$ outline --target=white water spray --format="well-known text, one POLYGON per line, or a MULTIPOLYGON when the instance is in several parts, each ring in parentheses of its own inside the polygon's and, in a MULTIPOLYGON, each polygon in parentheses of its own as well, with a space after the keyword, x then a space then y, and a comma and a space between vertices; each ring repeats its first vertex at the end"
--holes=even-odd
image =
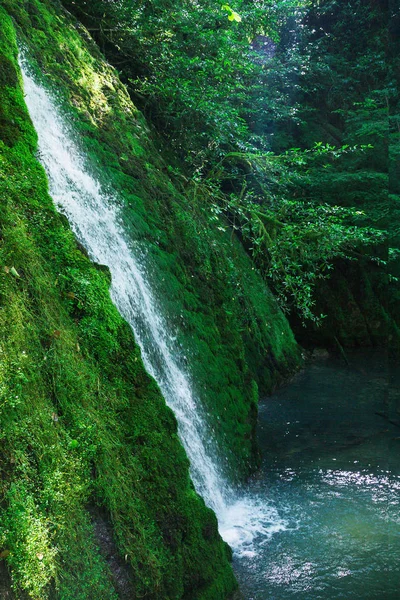
POLYGON ((207 446, 207 426, 193 392, 189 377, 178 364, 179 349, 175 348, 167 326, 146 280, 145 260, 126 238, 121 223, 117 198, 103 189, 87 170, 87 161, 80 151, 49 93, 35 82, 25 61, 20 61, 28 109, 38 135, 40 158, 48 176, 50 192, 59 211, 66 215, 76 236, 85 247, 92 260, 108 266, 112 276, 111 297, 118 310, 131 326, 142 353, 142 358, 147 370, 156 380, 168 405, 173 411, 177 419, 180 438, 191 464, 191 476, 197 491, 218 517, 220 534, 238 554, 253 555, 253 540, 261 536, 267 540, 274 532, 286 528, 275 509, 259 499, 237 494, 225 481, 216 463, 212 445, 207 446))

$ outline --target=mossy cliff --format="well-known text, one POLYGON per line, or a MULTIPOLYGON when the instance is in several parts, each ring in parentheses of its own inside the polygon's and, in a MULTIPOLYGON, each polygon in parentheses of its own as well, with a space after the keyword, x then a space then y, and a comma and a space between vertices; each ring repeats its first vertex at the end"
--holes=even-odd
POLYGON ((11 569, 14 584, 33 598, 117 598, 119 589, 129 589, 127 597, 172 598, 224 598, 235 586, 226 550, 217 532, 216 519, 193 490, 189 480, 187 460, 177 437, 175 419, 163 400, 154 381, 145 372, 131 332, 112 305, 108 295, 109 279, 78 250, 69 228, 56 213, 48 193, 45 174, 35 158, 36 136, 26 112, 16 60, 17 50, 12 21, 1 8, 1 70, 8 75, 1 82, 1 310, 0 314, 1 340, 1 538, 2 554, 11 569), (111 521, 114 541, 122 558, 118 570, 110 568, 95 533, 100 523, 111 521), (79 287, 79 319, 73 299, 79 287))
POLYGON ((215 517, 195 492, 189 478, 188 461, 178 439, 175 418, 164 401, 155 382, 146 374, 131 331, 110 302, 108 274, 91 263, 78 247, 68 225, 55 211, 44 172, 36 158, 37 138, 26 109, 17 60, 16 35, 23 44, 33 68, 42 74, 43 83, 55 91, 99 177, 118 193, 124 204, 125 228, 147 249, 153 283, 190 365, 190 371, 230 469, 242 476, 257 464, 258 455, 254 440, 258 383, 268 391, 298 365, 298 350, 286 321, 238 243, 199 207, 176 191, 168 176, 168 167, 158 155, 143 117, 133 106, 125 90, 84 29, 67 15, 55 1, 0 1, 0 7, 0 239, 0 421, 2 445, 0 496, 0 557, 7 565, 18 597, 68 599, 131 598, 220 600, 229 596, 237 586, 229 563, 229 551, 218 535, 215 517))
POLYGON ((19 35, 28 50, 31 64, 42 74, 43 83, 53 90, 79 137, 82 148, 91 161, 99 179, 114 189, 122 201, 125 227, 137 244, 141 244, 147 255, 147 268, 172 330, 182 348, 182 356, 191 357, 187 364, 206 411, 211 414, 221 449, 236 473, 245 474, 256 464, 257 455, 253 437, 255 421, 256 382, 267 392, 290 372, 298 361, 298 351, 287 322, 241 247, 219 221, 202 206, 200 199, 178 193, 168 175, 169 169, 152 142, 151 134, 140 112, 135 108, 113 69, 108 66, 84 29, 59 8, 54 9, 52 3, 30 2, 18 4, 3 2, 19 25, 19 35))

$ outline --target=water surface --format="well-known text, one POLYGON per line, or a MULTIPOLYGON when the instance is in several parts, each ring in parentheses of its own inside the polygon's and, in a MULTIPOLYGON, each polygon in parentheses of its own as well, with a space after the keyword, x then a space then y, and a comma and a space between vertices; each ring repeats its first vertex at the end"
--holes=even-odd
POLYGON ((261 404, 259 422, 259 438, 264 456, 262 472, 250 485, 249 493, 275 507, 282 526, 272 536, 256 538, 249 550, 235 555, 234 564, 245 600, 328 599, 399 599, 400 595, 400 413, 399 397, 400 370, 390 366, 384 354, 376 352, 350 354, 348 367, 340 357, 313 362, 287 386, 261 404))

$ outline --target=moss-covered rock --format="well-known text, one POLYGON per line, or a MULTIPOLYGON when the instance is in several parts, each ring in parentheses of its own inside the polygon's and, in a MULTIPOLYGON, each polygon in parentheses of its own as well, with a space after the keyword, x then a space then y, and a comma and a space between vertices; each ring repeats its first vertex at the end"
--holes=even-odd
POLYGON ((292 320, 292 326, 300 343, 306 347, 322 346, 338 350, 341 346, 347 348, 376 346, 391 350, 395 353, 400 349, 400 331, 397 325, 398 319, 394 318, 397 308, 394 307, 395 289, 390 291, 388 277, 384 270, 378 265, 374 268, 370 261, 361 259, 356 262, 341 260, 336 261, 333 272, 330 278, 319 283, 317 293, 317 303, 318 309, 325 317, 320 325, 304 327, 299 321, 292 320))
MULTIPOLYGON (((7 563, 17 598, 78 600, 121 598, 118 570, 101 542, 92 506, 102 507, 121 561, 125 565, 134 598, 209 598, 212 590, 219 590, 213 597, 226 598, 236 587, 226 547, 217 533, 216 518, 194 491, 189 479, 187 458, 178 440, 174 415, 166 406, 155 382, 146 374, 131 331, 110 302, 108 274, 95 267, 79 249, 67 224, 56 212, 48 193, 45 173, 35 157, 36 137, 25 106, 18 69, 14 25, 4 9, 0 7, 0 56, 3 64, 13 65, 12 75, 0 88, 2 113, 8 134, 0 140, 0 426, 2 447, 0 490, 0 559, 7 563), (79 288, 79 315, 76 309, 79 288)), ((51 25, 50 13, 45 13, 39 20, 51 25)), ((5 597, 15 597, 5 586, 5 597)))
POLYGON ((254 439, 256 419, 255 384, 260 385, 263 392, 268 392, 298 365, 299 353, 288 323, 240 245, 207 208, 206 199, 183 182, 178 191, 169 175, 170 169, 153 143, 151 133, 142 115, 135 107, 115 71, 106 64, 85 30, 54 2, 21 2, 16 9, 10 1, 2 0, 19 25, 19 35, 40 78, 53 91, 79 137, 81 147, 89 157, 99 179, 117 193, 122 201, 125 227, 137 244, 141 244, 147 256, 147 269, 171 328, 175 331, 184 356, 190 357, 185 367, 190 371, 205 412, 210 414, 218 442, 231 476, 243 477, 258 464, 258 453, 254 439), (35 17, 35 27, 26 26, 35 17))
POLYGON ((236 585, 229 563, 229 551, 218 536, 216 518, 196 494, 189 480, 187 459, 178 439, 174 414, 166 407, 155 382, 146 374, 132 332, 109 301, 109 274, 91 263, 78 246, 64 218, 57 214, 48 193, 46 176, 35 157, 37 140, 24 103, 18 66, 15 30, 36 75, 57 97, 100 181, 113 189, 122 201, 125 230, 147 251, 147 271, 182 350, 182 362, 189 371, 232 477, 243 477, 258 465, 258 452, 255 442, 258 386, 268 392, 298 366, 299 352, 287 321, 241 247, 220 222, 208 213, 206 204, 183 185, 179 191, 169 176, 169 169, 152 142, 151 132, 112 68, 104 60, 85 29, 52 0, 0 0, 0 59, 5 66, 0 83, 0 186, 1 190, 0 301, 0 424, 2 433, 1 526, 0 542, 18 594, 27 593, 31 599, 90 599, 123 597, 117 573, 121 563, 112 560, 107 548, 116 547, 121 561, 128 565, 125 575, 136 598, 219 600, 230 596, 236 585), (106 544, 100 537, 105 528, 110 534, 106 544), (96 517, 100 508, 105 527, 100 526, 96 517))

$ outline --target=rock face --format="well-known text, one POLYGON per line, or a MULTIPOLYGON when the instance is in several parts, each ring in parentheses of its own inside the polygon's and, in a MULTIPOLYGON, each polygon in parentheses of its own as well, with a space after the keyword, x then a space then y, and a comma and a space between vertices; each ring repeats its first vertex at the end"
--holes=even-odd
POLYGON ((109 300, 109 272, 92 264, 77 244, 65 219, 56 213, 43 169, 36 158, 37 139, 26 109, 18 65, 16 35, 44 84, 52 88, 79 135, 83 152, 89 153, 100 175, 122 198, 125 228, 146 251, 153 266, 149 275, 188 360, 188 368, 233 475, 241 478, 257 465, 258 455, 254 434, 257 412, 257 386, 267 392, 299 365, 299 352, 287 322, 238 242, 209 222, 206 212, 195 206, 170 182, 166 165, 154 147, 147 124, 85 30, 65 13, 56 1, 0 1, 0 237, 0 427, 2 432, 0 546, 18 596, 37 600, 119 598, 130 588, 135 598, 219 600, 231 596, 237 587, 229 562, 230 552, 219 536, 215 516, 194 491, 188 475, 188 462, 177 435, 176 422, 153 379, 145 371, 132 332, 109 300))
POLYGON ((298 340, 303 347, 324 346, 338 350, 339 344, 346 348, 359 347, 381 347, 398 353, 400 346, 400 333, 398 325, 398 308, 395 304, 396 295, 388 288, 388 277, 384 270, 365 263, 361 260, 354 262, 336 261, 335 268, 330 279, 321 282, 317 291, 317 305, 320 312, 327 315, 320 326, 310 326, 306 329, 293 319, 292 326, 298 340))
POLYGON ((148 275, 163 305, 163 310, 176 334, 184 356, 190 356, 188 367, 207 411, 214 415, 216 432, 223 454, 231 457, 232 473, 247 474, 257 463, 257 452, 254 442, 256 384, 266 393, 295 368, 298 362, 298 349, 289 326, 271 294, 256 272, 239 242, 218 228, 222 223, 211 221, 206 207, 197 204, 193 198, 182 194, 168 177, 168 167, 153 144, 150 130, 141 113, 136 109, 114 71, 103 60, 95 44, 86 40, 85 30, 60 9, 56 13, 42 2, 21 4, 16 9, 11 1, 9 10, 20 25, 19 34, 27 47, 32 65, 42 74, 43 83, 55 90, 81 141, 82 148, 99 167, 98 176, 115 190, 123 201, 123 215, 125 227, 137 244, 143 247, 152 266, 148 275), (52 14, 51 29, 48 23, 48 14, 52 14))

